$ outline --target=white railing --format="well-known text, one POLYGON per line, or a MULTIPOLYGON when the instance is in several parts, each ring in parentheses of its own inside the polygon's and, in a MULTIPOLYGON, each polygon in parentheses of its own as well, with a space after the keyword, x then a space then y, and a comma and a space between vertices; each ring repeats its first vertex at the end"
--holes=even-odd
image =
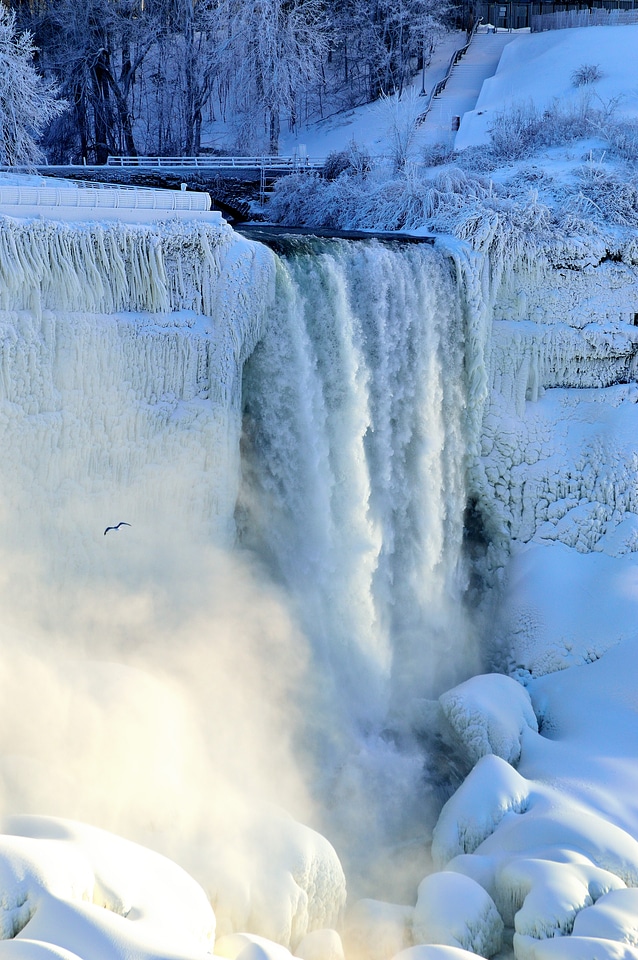
POLYGON ((211 211, 211 198, 207 193, 191 191, 177 191, 144 189, 130 190, 111 189, 107 190, 95 190, 70 187, 45 187, 0 185, 0 205, 21 206, 31 205, 40 206, 135 209, 148 210, 180 210, 211 211))
POLYGON ((320 169, 324 163, 323 159, 311 159, 307 157, 291 156, 253 156, 227 157, 209 156, 187 157, 109 156, 107 160, 107 167, 124 167, 179 168, 183 169, 200 168, 209 170, 213 169, 263 170, 283 170, 320 169))

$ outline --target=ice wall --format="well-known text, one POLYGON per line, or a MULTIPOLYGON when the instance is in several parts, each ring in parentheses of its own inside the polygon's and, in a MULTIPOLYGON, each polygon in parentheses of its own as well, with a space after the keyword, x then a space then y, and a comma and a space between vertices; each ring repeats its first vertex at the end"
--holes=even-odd
POLYGON ((538 264, 531 270, 520 264, 505 276, 494 296, 493 320, 484 358, 490 386, 481 429, 480 470, 485 472, 479 484, 486 483, 486 506, 495 539, 506 546, 512 540, 530 541, 535 536, 558 540, 584 551, 595 549, 626 516, 636 514, 635 468, 636 458, 630 427, 635 401, 635 382, 638 369, 638 278, 633 263, 605 257, 580 269, 538 264))
POLYGON ((25 525, 56 524, 68 505, 77 516, 86 510, 99 533, 116 514, 150 518, 166 503, 179 504, 177 513, 188 512, 224 542, 232 542, 234 505, 237 494, 242 365, 261 333, 264 305, 271 294, 275 266, 268 251, 240 239, 226 226, 174 221, 159 224, 57 223, 45 220, 21 221, 5 217, 0 224, 0 334, 3 352, 0 367, 0 426, 4 455, 4 516, 10 519, 20 509, 13 496, 23 497, 31 508, 21 512, 20 539, 25 539, 25 525))

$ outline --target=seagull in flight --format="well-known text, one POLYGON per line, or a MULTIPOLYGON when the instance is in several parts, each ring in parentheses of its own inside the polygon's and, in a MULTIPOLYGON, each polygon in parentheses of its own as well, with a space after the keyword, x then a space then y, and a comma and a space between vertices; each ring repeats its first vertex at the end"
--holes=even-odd
POLYGON ((108 531, 113 530, 117 530, 122 526, 131 526, 131 524, 124 521, 120 521, 117 525, 109 526, 104 530, 104 535, 106 535, 108 531))

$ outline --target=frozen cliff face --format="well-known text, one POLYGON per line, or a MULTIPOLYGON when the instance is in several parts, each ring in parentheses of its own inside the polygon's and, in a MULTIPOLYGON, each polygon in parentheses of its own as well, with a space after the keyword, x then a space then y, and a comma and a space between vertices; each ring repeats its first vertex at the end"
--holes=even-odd
POLYGON ((274 265, 268 250, 239 239, 227 226, 173 221, 162 224, 72 223, 4 218, 0 223, 0 434, 4 451, 3 498, 11 517, 22 500, 33 508, 23 511, 19 539, 25 540, 29 522, 57 524, 68 507, 78 516, 87 511, 98 529, 131 514, 151 516, 169 499, 187 505, 193 518, 202 519, 220 542, 233 541, 233 509, 237 497, 242 365, 260 335, 264 308, 272 292, 274 265), (47 498, 33 497, 32 483, 42 486, 42 464, 46 470, 47 498), (167 499, 166 483, 175 485, 167 499))
POLYGON ((637 396, 635 381, 638 370, 638 273, 633 265, 608 260, 584 269, 550 268, 515 272, 507 276, 495 298, 493 330, 486 359, 490 374, 490 391, 484 414, 480 454, 489 490, 493 524, 507 540, 555 539, 586 553, 600 544, 604 552, 624 551, 617 528, 623 524, 628 533, 638 509, 637 491, 633 481, 638 461, 632 426, 637 396))

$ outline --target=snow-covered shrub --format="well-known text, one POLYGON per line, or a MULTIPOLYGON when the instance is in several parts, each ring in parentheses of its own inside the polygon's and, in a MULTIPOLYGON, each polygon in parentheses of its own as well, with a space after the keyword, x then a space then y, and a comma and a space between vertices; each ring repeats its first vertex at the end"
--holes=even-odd
POLYGON ((404 169, 412 154, 419 123, 423 115, 423 102, 413 88, 400 95, 388 96, 382 94, 378 106, 380 122, 385 129, 389 155, 392 161, 394 172, 398 173, 404 169))
POLYGON ((494 161, 501 160, 514 160, 531 155, 540 148, 571 142, 577 139, 591 136, 596 122, 601 119, 601 111, 593 106, 590 97, 583 97, 578 104, 566 105, 555 102, 547 107, 542 112, 531 102, 514 104, 510 107, 496 114, 489 131, 491 140, 490 153, 494 161))
POLYGON ((495 116, 489 131, 491 142, 491 153, 499 157, 509 159, 516 159, 532 152, 538 138, 538 134, 541 121, 538 109, 532 102, 514 104, 511 108, 499 112, 495 116))
POLYGON ((613 154, 635 164, 638 157, 638 120, 626 118, 608 122, 603 124, 600 133, 607 142, 613 154))
POLYGON ((339 151, 333 151, 329 153, 325 161, 322 169, 322 173, 325 179, 330 180, 334 180, 343 173, 348 172, 350 167, 350 159, 348 150, 343 150, 339 151))
POLYGON ((577 87, 591 84, 601 79, 603 75, 601 68, 598 64, 582 64, 571 75, 572 84, 577 87))
POLYGON ((439 166, 450 163, 454 157, 453 147, 450 143, 440 142, 425 149, 423 153, 422 158, 426 166, 431 167, 439 166))
POLYGON ((575 201, 575 206, 592 218, 632 227, 638 226, 638 181, 635 177, 619 176, 601 164, 586 163, 576 171, 580 191, 575 201))
POLYGON ((331 182, 317 175, 302 173, 281 178, 275 185, 269 207, 269 216, 273 221, 286 225, 304 225, 333 228, 341 228, 352 226, 359 204, 363 203, 367 192, 370 188, 362 178, 343 173, 331 182))
POLYGON ((327 157, 322 170, 323 177, 328 180, 335 180, 343 173, 362 176, 366 175, 372 168, 372 161, 367 151, 358 144, 353 139, 345 150, 332 151, 327 157))

